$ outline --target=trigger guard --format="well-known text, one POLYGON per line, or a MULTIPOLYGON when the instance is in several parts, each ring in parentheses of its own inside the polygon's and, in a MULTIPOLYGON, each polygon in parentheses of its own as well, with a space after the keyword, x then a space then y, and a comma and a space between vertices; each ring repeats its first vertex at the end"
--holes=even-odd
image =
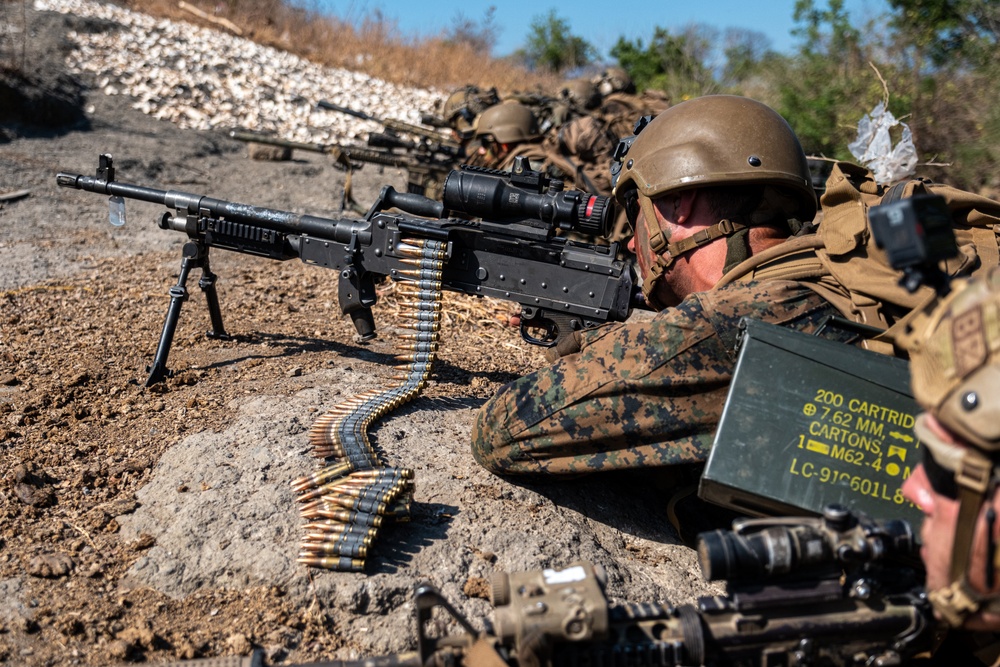
POLYGON ((554 321, 541 318, 535 318, 528 320, 522 317, 519 328, 522 339, 531 344, 547 348, 554 347, 558 341, 558 326, 554 321), (547 333, 545 338, 536 338, 529 333, 529 328, 545 328, 547 333))

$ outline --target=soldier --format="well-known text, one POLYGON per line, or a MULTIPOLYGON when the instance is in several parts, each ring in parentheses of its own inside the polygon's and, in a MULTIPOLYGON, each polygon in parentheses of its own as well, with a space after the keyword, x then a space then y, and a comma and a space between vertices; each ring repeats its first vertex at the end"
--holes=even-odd
POLYGON ((585 78, 578 78, 566 82, 560 87, 553 106, 551 131, 557 131, 566 123, 576 118, 588 116, 601 103, 601 97, 595 85, 585 78))
POLYGON ((609 469, 683 470, 694 482, 709 451, 725 400, 735 361, 733 350, 739 319, 748 316, 810 333, 838 310, 803 283, 778 279, 739 283, 711 290, 728 266, 785 241, 796 221, 810 221, 817 207, 805 156, 795 134, 781 116, 760 102, 733 96, 708 96, 685 102, 662 113, 639 133, 624 159, 615 194, 637 232, 628 245, 636 253, 646 299, 659 312, 652 320, 611 325, 576 333, 572 338, 580 350, 504 387, 479 411, 471 437, 476 461, 494 473, 512 475, 571 475, 609 469))
POLYGON ((585 78, 578 78, 566 82, 560 90, 559 97, 564 103, 565 110, 559 123, 545 139, 549 145, 577 167, 583 173, 577 178, 589 192, 606 196, 611 195, 610 166, 618 137, 612 134, 608 125, 594 113, 602 99, 595 85, 585 78))
POLYGON ((612 135, 619 138, 633 134, 634 123, 642 116, 655 116, 670 107, 669 98, 661 91, 647 90, 640 95, 636 95, 636 88, 632 80, 622 67, 608 67, 593 80, 601 96, 601 103, 593 113, 610 127, 612 135))
POLYGON ((616 66, 609 66, 594 78, 593 82, 597 87, 600 94, 604 97, 617 93, 631 94, 635 94, 636 88, 633 81, 624 68, 616 66))
POLYGON ((528 158, 532 168, 564 182, 566 189, 587 189, 579 186, 576 166, 561 156, 545 143, 536 117, 528 107, 518 102, 507 101, 484 110, 477 121, 475 135, 481 143, 480 152, 484 156, 483 164, 491 169, 510 170, 515 156, 524 156, 528 158))
POLYGON ((463 161, 470 164, 480 164, 480 142, 476 139, 475 132, 476 122, 480 114, 488 108, 499 103, 499 98, 495 87, 484 91, 473 85, 467 85, 452 92, 442 105, 441 110, 441 115, 443 119, 452 129, 453 138, 462 144, 464 154, 463 161))
POLYGON ((952 627, 976 630, 1000 631, 1000 580, 996 577, 1000 562, 1000 527, 997 520, 1000 504, 997 491, 1000 480, 1000 269, 994 267, 984 276, 970 280, 966 287, 952 292, 932 314, 927 327, 910 349, 913 394, 925 412, 919 415, 914 429, 925 450, 924 461, 903 484, 904 496, 924 511, 921 554, 926 568, 926 587, 937 614, 952 627))

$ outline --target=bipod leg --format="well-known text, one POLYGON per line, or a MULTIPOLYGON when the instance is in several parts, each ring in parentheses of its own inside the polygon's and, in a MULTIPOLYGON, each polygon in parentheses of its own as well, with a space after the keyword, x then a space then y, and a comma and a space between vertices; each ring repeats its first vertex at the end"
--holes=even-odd
POLYGON ((186 284, 191 270, 197 267, 203 269, 203 276, 199 284, 205 292, 209 303, 209 310, 213 328, 209 335, 211 337, 229 339, 223 328, 217 294, 214 287, 216 276, 208 270, 208 247, 196 241, 190 241, 182 248, 182 264, 177 284, 169 290, 171 300, 153 363, 148 369, 149 375, 144 386, 148 387, 164 380, 173 374, 167 368, 167 360, 183 303, 189 298, 186 284))
POLYGON ((209 312, 212 329, 206 333, 208 338, 222 340, 230 340, 231 336, 225 331, 216 288, 217 276, 210 270, 207 246, 204 250, 201 266, 203 275, 199 281, 199 286, 205 295, 209 312))

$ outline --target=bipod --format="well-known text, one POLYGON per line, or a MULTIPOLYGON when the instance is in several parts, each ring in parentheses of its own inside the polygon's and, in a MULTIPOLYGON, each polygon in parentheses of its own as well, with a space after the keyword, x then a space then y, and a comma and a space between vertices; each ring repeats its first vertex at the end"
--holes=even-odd
POLYGON ((193 240, 184 244, 182 251, 182 264, 177 284, 169 290, 171 300, 153 363, 147 370, 150 373, 144 386, 148 387, 174 375, 166 368, 167 360, 182 306, 189 296, 186 285, 190 272, 193 268, 200 268, 203 273, 198 285, 205 294, 212 328, 206 335, 211 339, 230 340, 231 336, 225 331, 215 285, 218 277, 211 272, 209 262, 209 247, 199 240, 193 240))

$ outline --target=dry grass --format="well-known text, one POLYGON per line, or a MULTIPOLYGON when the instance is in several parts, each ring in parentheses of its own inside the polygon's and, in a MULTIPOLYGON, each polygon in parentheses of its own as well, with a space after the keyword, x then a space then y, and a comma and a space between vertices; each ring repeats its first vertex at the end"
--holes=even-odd
MULTIPOLYGON (((470 83, 483 87, 496 86, 501 93, 538 87, 552 89, 559 81, 552 76, 531 72, 511 60, 493 58, 466 42, 452 42, 443 37, 409 38, 405 29, 377 13, 357 21, 345 21, 292 6, 283 0, 226 0, 215 4, 190 0, 191 4, 206 13, 234 24, 243 31, 243 35, 257 42, 287 51, 321 64, 363 72, 393 83, 450 90, 470 83)), ((160 16, 197 23, 209 23, 178 7, 176 0, 129 0, 125 3, 132 9, 160 16)))

